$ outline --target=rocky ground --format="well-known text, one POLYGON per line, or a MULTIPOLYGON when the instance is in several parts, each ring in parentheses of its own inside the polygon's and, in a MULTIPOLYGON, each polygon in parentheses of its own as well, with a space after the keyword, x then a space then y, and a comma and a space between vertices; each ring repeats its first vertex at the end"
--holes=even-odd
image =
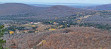
POLYGON ((111 36, 110 31, 107 31, 94 28, 88 27, 72 27, 70 28, 62 29, 54 31, 50 31, 37 33, 30 33, 24 34, 26 33, 20 34, 15 34, 11 36, 7 35, 4 36, 4 39, 7 41, 5 46, 8 48, 13 49, 110 49, 111 47, 111 36))

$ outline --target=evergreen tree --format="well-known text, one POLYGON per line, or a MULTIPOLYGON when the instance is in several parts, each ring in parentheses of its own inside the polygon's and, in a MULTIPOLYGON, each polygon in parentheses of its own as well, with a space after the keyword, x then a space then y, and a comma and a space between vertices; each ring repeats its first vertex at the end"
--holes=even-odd
POLYGON ((2 38, 4 34, 5 30, 3 25, 1 25, 0 28, 0 49, 4 49, 3 46, 3 45, 6 41, 2 39, 2 38))

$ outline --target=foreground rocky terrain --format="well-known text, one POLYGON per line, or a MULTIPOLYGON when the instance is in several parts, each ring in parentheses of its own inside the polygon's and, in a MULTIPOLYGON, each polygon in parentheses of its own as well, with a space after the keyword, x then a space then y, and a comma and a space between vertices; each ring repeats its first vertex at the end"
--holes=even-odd
POLYGON ((50 31, 37 33, 31 33, 23 34, 25 33, 21 34, 15 34, 11 36, 7 35, 4 36, 4 38, 7 42, 6 43, 6 47, 12 49, 110 49, 111 47, 111 35, 110 31, 106 31, 90 27, 72 27, 70 28, 62 29, 54 31, 50 31))

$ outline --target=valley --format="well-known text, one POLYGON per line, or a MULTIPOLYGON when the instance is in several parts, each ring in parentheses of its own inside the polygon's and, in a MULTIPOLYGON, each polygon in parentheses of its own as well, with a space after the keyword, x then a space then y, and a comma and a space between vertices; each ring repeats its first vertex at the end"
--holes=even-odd
POLYGON ((3 3, 5 4, 0 4, 0 31, 1 29, 0 36, 0 41, 1 39, 6 41, 3 45, 4 48, 13 49, 110 49, 111 47, 111 8, 110 4, 101 5, 84 7, 79 8, 66 5, 50 5, 52 6, 46 5, 36 5, 38 6, 31 4, 32 5, 20 3, 3 3), (4 34, 1 33, 4 32, 4 34), (2 35, 4 36, 1 36, 2 35))

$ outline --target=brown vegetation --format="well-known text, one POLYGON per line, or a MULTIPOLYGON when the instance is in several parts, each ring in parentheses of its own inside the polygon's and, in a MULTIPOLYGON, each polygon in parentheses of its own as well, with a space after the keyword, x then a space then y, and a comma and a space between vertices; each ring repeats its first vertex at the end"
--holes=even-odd
POLYGON ((17 48, 15 49, 19 48, 20 49, 28 49, 32 48, 37 49, 110 49, 111 47, 111 36, 109 32, 107 31, 103 31, 95 28, 83 27, 71 27, 73 28, 69 28, 53 31, 51 31, 43 33, 44 32, 38 33, 30 33, 22 35, 21 36, 20 38, 18 35, 18 39, 16 36, 13 36, 13 39, 11 36, 9 40, 7 40, 7 47, 10 47, 8 46, 12 43, 8 42, 14 39, 16 39, 15 45, 17 45, 17 48), (40 44, 41 41, 45 40, 43 41, 45 41, 43 45, 39 46, 36 45, 40 44), (67 33, 64 33, 65 32, 67 33))

